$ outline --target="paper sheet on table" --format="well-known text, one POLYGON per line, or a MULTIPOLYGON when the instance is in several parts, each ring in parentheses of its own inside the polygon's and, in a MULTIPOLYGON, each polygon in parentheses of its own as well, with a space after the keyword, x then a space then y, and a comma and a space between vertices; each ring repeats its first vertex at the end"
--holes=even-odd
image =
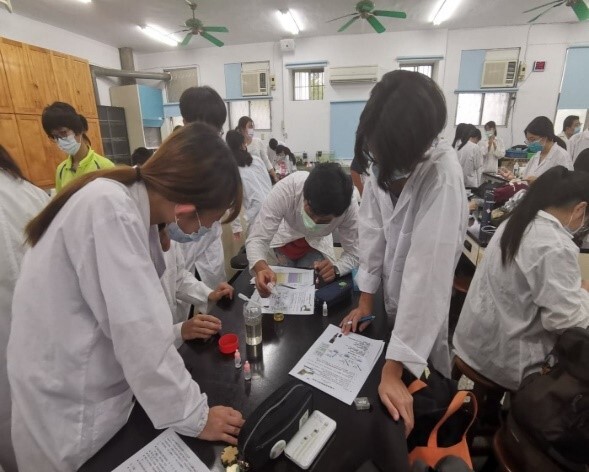
POLYGON ((345 336, 341 333, 341 328, 330 324, 290 372, 291 375, 350 405, 357 396, 384 349, 384 341, 374 340, 358 334, 352 333, 345 336))
POLYGON ((292 289, 278 285, 274 287, 270 298, 261 298, 258 291, 256 289, 251 297, 252 301, 263 306, 262 313, 267 314, 271 314, 279 312, 288 315, 312 315, 314 312, 315 290, 314 285, 292 289))
POLYGON ((211 472, 204 464, 173 430, 168 429, 111 472, 211 472))
MULTIPOLYGON (((269 266, 276 275, 278 284, 284 284, 295 287, 306 287, 314 284, 314 271, 309 269, 301 269, 276 266, 269 266)), ((255 278, 251 278, 250 284, 255 284, 255 278)))

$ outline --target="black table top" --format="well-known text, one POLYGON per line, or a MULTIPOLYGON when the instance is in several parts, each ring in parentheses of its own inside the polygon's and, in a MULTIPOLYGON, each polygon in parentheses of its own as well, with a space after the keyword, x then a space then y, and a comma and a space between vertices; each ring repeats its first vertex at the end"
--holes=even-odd
MULTIPOLYGON (((208 396, 210 406, 227 405, 239 410, 246 417, 272 392, 289 379, 288 373, 328 325, 337 324, 352 309, 352 305, 330 310, 329 317, 322 317, 318 310, 314 316, 286 315, 283 322, 275 322, 272 315, 263 315, 263 346, 261 360, 251 362, 252 381, 244 381, 242 369, 235 369, 233 357, 220 354, 215 338, 208 342, 193 341, 182 345, 179 351, 193 377, 208 396)), ((369 459, 383 470, 402 472, 408 470, 407 453, 403 424, 394 422, 380 401, 377 390, 384 358, 383 353, 358 396, 367 396, 372 406, 370 411, 360 411, 314 388, 314 407, 336 421, 337 427, 332 438, 309 470, 322 471, 353 472, 369 459)), ((140 405, 136 405, 126 425, 92 458, 79 470, 85 472, 103 472, 115 468, 162 432, 156 430, 140 405)), ((236 297, 233 301, 222 302, 211 312, 222 320, 224 332, 233 332, 239 335, 242 360, 246 360, 245 333, 242 312, 243 302, 236 297)), ((221 471, 220 455, 226 444, 203 441, 194 438, 182 437, 185 442, 209 468, 221 471)), ((371 338, 388 340, 390 331, 379 291, 377 297, 378 303, 374 313, 378 317, 363 334, 371 338)), ((282 455, 264 467, 263 471, 301 471, 296 465, 282 455)), ((244 271, 235 282, 236 293, 252 294, 254 287, 249 285, 249 275, 244 271)))

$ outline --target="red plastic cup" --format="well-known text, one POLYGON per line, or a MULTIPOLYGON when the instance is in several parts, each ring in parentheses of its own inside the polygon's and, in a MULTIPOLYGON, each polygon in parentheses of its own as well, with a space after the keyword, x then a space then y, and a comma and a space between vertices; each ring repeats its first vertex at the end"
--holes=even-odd
POLYGON ((239 343, 238 336, 232 333, 221 336, 218 342, 219 349, 221 353, 226 354, 232 354, 239 348, 239 343))

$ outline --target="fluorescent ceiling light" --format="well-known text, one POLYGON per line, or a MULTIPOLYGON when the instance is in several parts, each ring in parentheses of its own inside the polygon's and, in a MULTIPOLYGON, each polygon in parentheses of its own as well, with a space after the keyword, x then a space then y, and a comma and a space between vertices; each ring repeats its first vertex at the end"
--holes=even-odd
POLYGON ((154 39, 171 46, 176 46, 180 43, 176 39, 169 34, 162 30, 158 27, 153 25, 147 25, 139 27, 144 33, 154 39))
POLYGON ((434 11, 433 19, 431 20, 434 25, 439 25, 448 20, 452 16, 459 4, 461 0, 442 0, 434 11))
POLYGON ((287 31, 294 35, 299 34, 300 30, 299 26, 298 26, 292 13, 289 9, 284 11, 278 11, 277 13, 282 23, 283 28, 287 31))
POLYGON ((92 0, 78 0, 79 2, 84 3, 91 3, 92 0))

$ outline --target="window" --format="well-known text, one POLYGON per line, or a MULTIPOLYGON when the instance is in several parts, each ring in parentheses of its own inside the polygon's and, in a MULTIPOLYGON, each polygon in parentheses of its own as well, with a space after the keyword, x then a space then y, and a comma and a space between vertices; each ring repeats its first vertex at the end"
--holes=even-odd
POLYGON ((295 70, 293 72, 293 96, 295 101, 323 100, 324 96, 324 88, 325 84, 324 79, 324 68, 313 68, 315 69, 295 70))
POLYGON ((422 73, 430 78, 433 78, 434 63, 430 64, 404 64, 400 65, 400 70, 405 70, 409 71, 422 73))
POLYGON ((490 92, 488 93, 458 93, 458 100, 455 124, 464 123, 469 123, 476 126, 480 126, 489 121, 495 121, 498 126, 507 126, 511 98, 516 94, 509 92, 490 92))
POLYGON ((236 129, 240 117, 245 116, 251 117, 257 130, 271 131, 271 111, 270 100, 262 99, 257 100, 237 100, 228 102, 229 125, 230 129, 236 129))

